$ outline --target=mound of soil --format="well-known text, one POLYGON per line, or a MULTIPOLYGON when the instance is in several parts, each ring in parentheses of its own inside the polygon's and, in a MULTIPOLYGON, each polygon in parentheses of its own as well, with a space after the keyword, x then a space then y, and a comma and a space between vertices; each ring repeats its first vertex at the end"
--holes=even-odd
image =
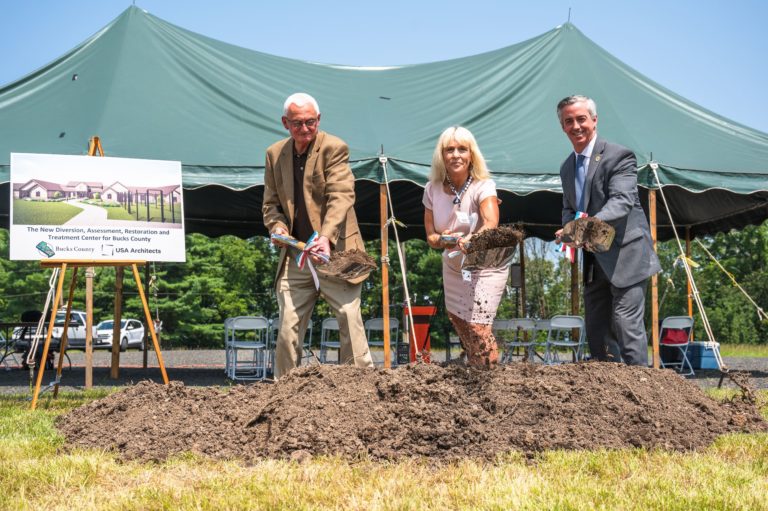
POLYGON ((256 384, 231 388, 190 388, 175 382, 167 386, 145 382, 78 408, 58 418, 57 425, 71 447, 104 448, 115 451, 124 459, 161 460, 186 450, 217 458, 255 459, 265 457, 304 459, 309 455, 334 454, 352 458, 363 454, 376 459, 394 459, 421 455, 440 462, 464 458, 493 459, 499 452, 520 451, 530 454, 549 449, 584 449, 638 447, 692 450, 709 445, 717 436, 728 432, 768 430, 752 402, 742 398, 720 404, 705 396, 697 386, 672 372, 608 363, 587 363, 552 366, 514 364, 483 372, 458 365, 419 364, 395 369, 360 369, 350 366, 309 366, 297 370, 273 385, 256 384))

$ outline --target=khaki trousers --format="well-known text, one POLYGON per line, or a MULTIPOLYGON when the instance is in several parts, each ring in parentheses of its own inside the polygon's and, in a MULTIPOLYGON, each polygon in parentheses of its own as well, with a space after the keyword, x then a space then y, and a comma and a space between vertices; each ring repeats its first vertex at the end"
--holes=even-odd
POLYGON ((278 337, 276 343, 275 368, 275 379, 279 378, 300 365, 303 351, 302 345, 317 297, 321 296, 327 301, 336 317, 339 325, 340 347, 339 361, 343 363, 353 364, 359 367, 373 367, 373 362, 369 350, 361 315, 360 300, 362 284, 351 284, 335 279, 331 279, 318 275, 320 283, 320 291, 316 290, 312 276, 307 266, 302 270, 298 268, 293 259, 289 257, 285 262, 281 276, 276 287, 278 304, 280 308, 278 337))

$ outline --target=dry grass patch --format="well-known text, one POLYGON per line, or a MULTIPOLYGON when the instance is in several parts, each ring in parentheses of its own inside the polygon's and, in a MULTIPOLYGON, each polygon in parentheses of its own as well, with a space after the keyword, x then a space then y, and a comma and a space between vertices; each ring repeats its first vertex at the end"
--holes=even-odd
POLYGON ((427 458, 386 464, 362 458, 350 463, 340 458, 315 458, 302 462, 264 460, 251 464, 235 461, 214 461, 188 453, 160 464, 119 462, 113 455, 95 450, 61 453, 62 440, 53 426, 54 416, 84 400, 80 397, 66 396, 51 408, 30 412, 26 400, 8 398, 0 399, 0 485, 3 489, 0 509, 124 510, 183 509, 336 509, 369 510, 410 509, 438 510, 451 509, 609 509, 636 510, 719 509, 768 510, 768 434, 730 435, 719 438, 712 446, 699 452, 684 453, 653 450, 552 451, 530 459, 514 453, 499 458, 493 463, 465 461, 437 466, 427 458))

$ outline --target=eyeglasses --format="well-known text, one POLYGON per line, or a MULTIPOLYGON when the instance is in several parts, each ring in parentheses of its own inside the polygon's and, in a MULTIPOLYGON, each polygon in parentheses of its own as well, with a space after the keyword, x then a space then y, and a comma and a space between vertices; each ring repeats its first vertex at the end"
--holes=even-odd
POLYGON ((318 119, 314 118, 302 121, 300 120, 287 120, 288 124, 294 129, 300 129, 303 125, 310 129, 314 128, 318 124, 318 119))

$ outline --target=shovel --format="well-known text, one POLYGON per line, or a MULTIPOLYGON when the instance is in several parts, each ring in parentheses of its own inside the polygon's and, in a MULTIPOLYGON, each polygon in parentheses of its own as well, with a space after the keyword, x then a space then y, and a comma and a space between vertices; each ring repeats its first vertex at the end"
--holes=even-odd
MULTIPOLYGON (((326 276, 340 279, 346 281, 353 281, 367 275, 377 267, 375 260, 365 252, 357 249, 338 252, 333 252, 330 257, 323 254, 313 254, 323 259, 324 263, 316 268, 318 273, 326 276)), ((307 244, 290 236, 276 234, 272 234, 271 239, 279 241, 300 251, 304 251, 307 244)))
MULTIPOLYGON (((520 229, 510 226, 501 226, 496 228, 483 231, 473 236, 464 246, 466 253, 462 265, 462 269, 473 270, 496 268, 502 268, 508 265, 514 255, 518 245, 524 239, 524 234, 520 229)), ((460 254, 460 250, 449 254, 449 257, 460 254)), ((454 242, 456 240, 445 240, 454 242)))
POLYGON ((611 225, 595 217, 582 217, 569 222, 564 226, 560 237, 560 241, 568 243, 573 243, 584 248, 587 251, 599 253, 606 252, 610 248, 615 236, 615 230, 611 225))

